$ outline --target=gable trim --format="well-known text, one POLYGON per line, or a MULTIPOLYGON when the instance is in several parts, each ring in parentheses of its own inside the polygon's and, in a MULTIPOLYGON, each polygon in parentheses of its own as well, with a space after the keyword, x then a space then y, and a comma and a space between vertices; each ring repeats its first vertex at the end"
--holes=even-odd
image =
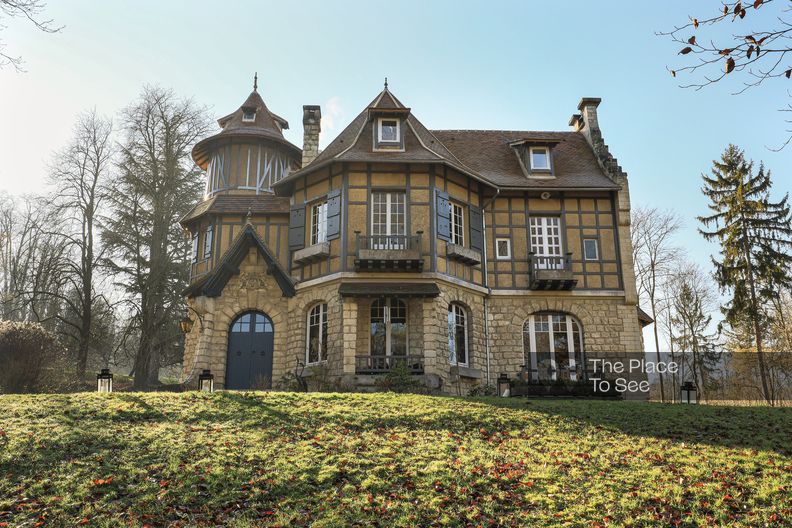
POLYGON ((247 224, 240 234, 215 268, 206 277, 185 289, 182 294, 187 297, 195 297, 203 295, 210 297, 217 297, 221 295, 224 288, 231 278, 240 273, 239 266, 247 255, 250 248, 254 246, 264 258, 267 265, 266 272, 274 277, 285 297, 291 297, 295 295, 295 284, 277 260, 257 233, 251 224, 247 224))

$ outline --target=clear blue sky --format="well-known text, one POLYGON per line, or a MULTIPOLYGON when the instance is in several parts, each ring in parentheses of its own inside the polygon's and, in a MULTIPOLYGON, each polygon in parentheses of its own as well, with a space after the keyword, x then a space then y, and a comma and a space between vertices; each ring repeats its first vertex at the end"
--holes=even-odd
POLYGON ((705 201, 699 191, 701 174, 731 141, 743 147, 751 158, 764 160, 774 174, 777 195, 792 189, 792 146, 778 154, 766 148, 781 143, 785 126, 778 109, 787 103, 792 81, 778 80, 740 96, 731 96, 736 85, 715 85, 698 92, 681 89, 665 68, 677 63, 678 46, 653 34, 686 20, 691 9, 720 5, 715 1, 693 3, 676 0, 661 3, 568 1, 564 2, 322 2, 72 1, 50 0, 47 15, 66 27, 60 34, 46 35, 15 19, 1 34, 10 52, 23 55, 28 73, 18 74, 6 67, 0 74, 0 188, 17 193, 41 191, 51 152, 66 143, 76 113, 95 106, 99 111, 112 115, 135 98, 144 83, 157 83, 211 107, 217 117, 236 109, 251 90, 253 71, 259 71, 259 90, 270 108, 291 122, 288 138, 300 146, 302 104, 321 104, 325 117, 322 142, 325 146, 378 92, 386 75, 392 90, 428 128, 462 128, 564 130, 581 96, 601 96, 600 123, 607 143, 630 176, 633 203, 677 209, 688 223, 680 240, 695 260, 705 265, 711 248, 696 234, 694 216, 705 212, 705 201))

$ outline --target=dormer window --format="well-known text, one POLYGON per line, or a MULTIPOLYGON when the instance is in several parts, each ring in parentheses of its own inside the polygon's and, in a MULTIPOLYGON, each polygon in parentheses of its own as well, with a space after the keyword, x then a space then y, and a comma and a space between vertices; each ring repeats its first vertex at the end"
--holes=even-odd
POLYGON ((549 171, 550 169, 549 151, 547 147, 530 147, 530 160, 531 170, 544 171, 549 171))
POLYGON ((400 133, 400 122, 398 119, 388 118, 380 118, 378 121, 378 143, 390 143, 397 144, 401 142, 400 133))
POLYGON ((243 110, 242 121, 245 122, 253 122, 255 121, 256 111, 252 109, 245 109, 243 110))

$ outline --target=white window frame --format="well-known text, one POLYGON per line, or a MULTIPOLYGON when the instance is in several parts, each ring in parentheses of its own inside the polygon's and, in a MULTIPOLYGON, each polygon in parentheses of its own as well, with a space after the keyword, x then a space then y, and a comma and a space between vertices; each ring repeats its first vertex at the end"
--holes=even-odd
POLYGON ((551 380, 556 381, 558 372, 555 359, 555 338, 553 328, 553 316, 565 316, 569 359, 570 381, 577 381, 576 362, 575 355, 579 352, 582 365, 585 366, 585 359, 584 355, 585 347, 583 339, 584 335, 582 323, 571 315, 559 312, 548 312, 550 313, 533 314, 528 317, 523 326, 523 334, 527 325, 529 336, 529 350, 531 374, 534 381, 539 381, 538 372, 535 325, 537 318, 545 318, 541 322, 548 325, 549 342, 550 350, 551 380), (580 351, 575 351, 574 328, 573 321, 577 326, 579 334, 580 351))
POLYGON ((380 117, 377 122, 377 131, 378 143, 397 144, 401 144, 401 132, 400 121, 398 118, 380 117), (383 121, 394 121, 396 124, 396 139, 383 139, 383 121))
POLYGON ((449 305, 448 315, 449 314, 448 328, 449 364, 459 366, 468 367, 470 362, 469 329, 469 320, 468 313, 464 306, 456 302, 452 302, 449 305), (460 361, 457 353, 456 332, 456 321, 457 311, 463 315, 464 326, 465 362, 460 361), (453 316, 453 322, 450 320, 453 316))
POLYGON ((530 216, 529 221, 530 247, 535 256, 538 257, 536 264, 538 269, 564 269, 563 251, 564 245, 563 233, 560 216, 530 216), (552 238, 557 238, 558 242, 554 243, 552 238), (542 257, 548 257, 543 260, 542 257))
POLYGON ((407 217, 407 200, 405 192, 372 191, 371 198, 371 215, 370 232, 372 237, 377 236, 385 237, 396 236, 404 236, 404 243, 394 243, 379 244, 375 243, 372 238, 372 245, 371 249, 406 249, 407 217), (375 222, 375 207, 377 203, 375 199, 375 195, 383 195, 385 200, 379 204, 384 204, 385 210, 385 224, 375 222), (393 217, 397 215, 397 208, 399 204, 403 205, 403 210, 401 213, 401 222, 393 222, 393 217), (385 232, 379 232, 375 232, 375 225, 379 226, 380 231, 384 228, 385 232), (401 224, 402 231, 400 234, 398 228, 401 224), (400 201, 397 197, 402 197, 400 201))
POLYGON ((511 247, 510 238, 506 237, 497 237, 495 240, 495 247, 496 259, 501 260, 506 260, 511 259, 511 247), (506 254, 500 254, 500 249, 499 242, 506 242, 506 250, 507 248, 506 254))
POLYGON ((451 237, 451 243, 461 246, 464 246, 465 220, 464 222, 465 208, 461 205, 454 202, 449 202, 451 207, 450 225, 451 237))
POLYGON ((589 261, 595 261, 599 260, 599 248, 598 239, 594 238, 583 238, 583 246, 584 260, 589 261), (594 253, 594 257, 589 257, 588 253, 586 249, 586 242, 593 242, 594 253))
POLYGON ((306 322, 306 341, 305 362, 306 366, 320 364, 328 359, 322 356, 327 337, 324 332, 324 328, 327 324, 328 314, 327 315, 328 307, 327 303, 318 303, 311 308, 308 312, 306 322), (318 328, 319 342, 317 354, 319 358, 315 361, 310 361, 310 349, 311 343, 310 339, 312 323, 312 317, 314 317, 314 311, 318 309, 318 328))
POLYGON ((204 259, 210 258, 212 253, 213 237, 213 225, 208 225, 204 233, 203 240, 203 250, 202 254, 204 259))
POLYGON ((247 117, 248 112, 247 112, 243 110, 242 119, 243 122, 255 122, 256 115, 256 111, 251 112, 252 116, 251 119, 247 117))
POLYGON ((550 154, 550 150, 548 147, 540 146, 534 147, 529 147, 529 162, 532 170, 550 171, 551 167, 550 154), (535 151, 540 151, 540 150, 545 152, 546 166, 538 167, 534 165, 534 159, 533 155, 535 151))
POLYGON ((195 263, 198 261, 199 239, 199 231, 196 231, 192 237, 192 262, 195 263))
POLYGON ((312 245, 323 243, 327 241, 327 225, 328 201, 322 201, 312 205, 311 210, 311 227, 310 240, 312 245))

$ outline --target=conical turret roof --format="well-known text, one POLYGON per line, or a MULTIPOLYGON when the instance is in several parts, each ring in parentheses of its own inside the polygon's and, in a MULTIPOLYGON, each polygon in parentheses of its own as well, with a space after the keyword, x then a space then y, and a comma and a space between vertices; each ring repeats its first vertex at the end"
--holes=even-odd
POLYGON ((288 122, 268 109, 257 89, 257 83, 254 82, 254 89, 243 103, 236 111, 221 118, 217 121, 222 130, 218 133, 197 143, 193 149, 192 156, 196 164, 205 170, 212 151, 217 145, 234 138, 240 138, 268 140, 283 146, 299 159, 302 151, 283 137, 282 129, 288 129, 288 122), (244 119, 245 115, 253 112, 253 120, 244 119))

